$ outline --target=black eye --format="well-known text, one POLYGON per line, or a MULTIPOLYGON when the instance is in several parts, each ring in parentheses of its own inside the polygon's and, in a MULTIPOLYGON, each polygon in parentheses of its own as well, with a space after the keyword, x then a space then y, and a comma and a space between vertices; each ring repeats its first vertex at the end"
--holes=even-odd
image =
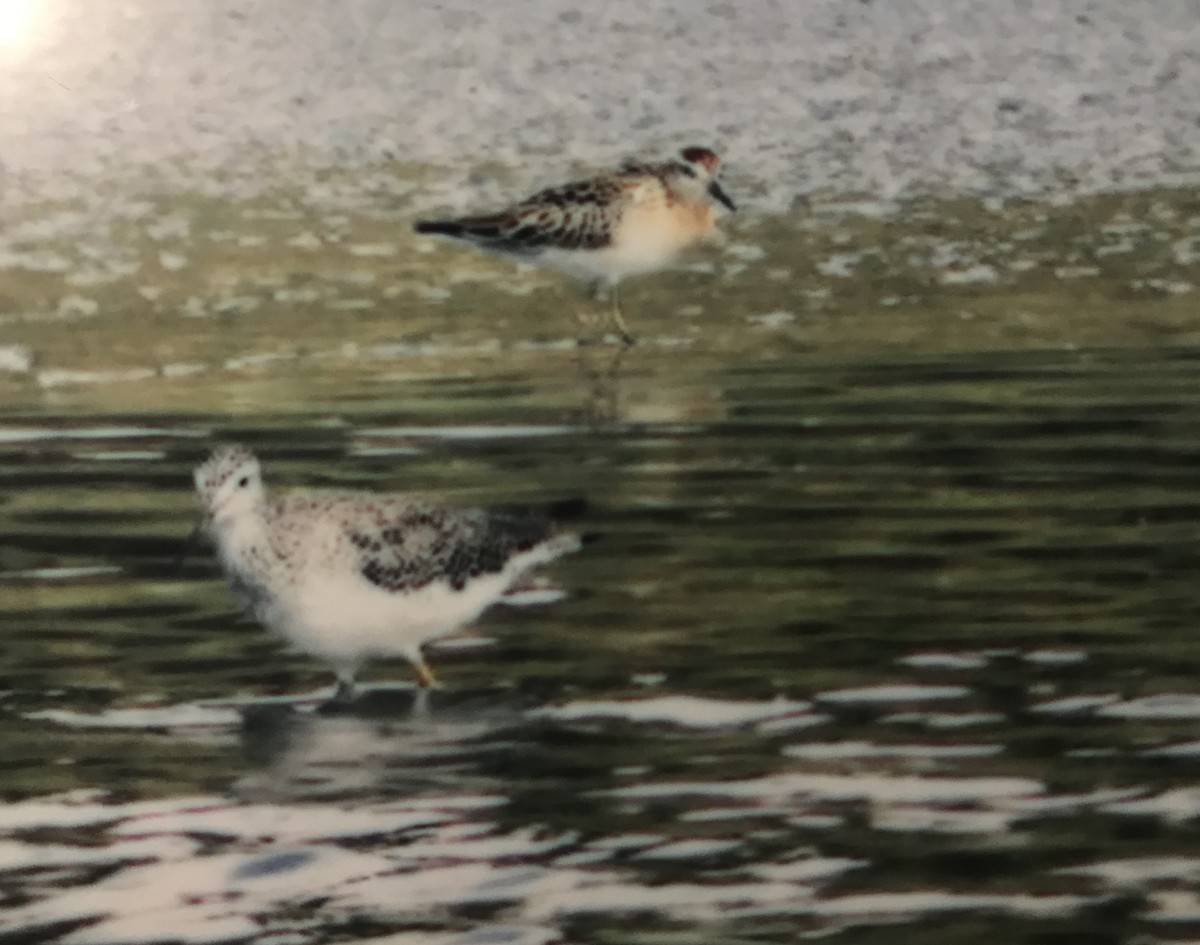
POLYGON ((243 488, 248 486, 250 482, 249 476, 244 476, 239 479, 238 484, 239 488, 243 488))

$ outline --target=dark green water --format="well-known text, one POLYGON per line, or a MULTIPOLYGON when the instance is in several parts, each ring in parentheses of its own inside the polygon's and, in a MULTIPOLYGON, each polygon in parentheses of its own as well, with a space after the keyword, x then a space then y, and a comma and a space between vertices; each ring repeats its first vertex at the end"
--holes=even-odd
POLYGON ((538 945, 542 943, 879 942, 1184 942, 1200 938, 1200 695, 1199 494, 1200 352, 1065 352, 838 363, 801 358, 679 371, 688 353, 647 346, 602 369, 556 352, 529 374, 498 363, 471 372, 393 376, 374 368, 353 384, 320 385, 280 413, 266 386, 231 418, 179 409, 102 415, 31 408, 0 423, 0 765, 0 940, 26 942, 264 941, 538 945), (206 552, 175 573, 170 564, 193 520, 190 470, 213 440, 241 440, 261 454, 269 484, 438 490, 461 502, 509 502, 587 495, 596 542, 552 571, 564 599, 491 611, 468 640, 429 654, 448 688, 415 705, 405 664, 374 665, 363 702, 349 714, 317 710, 329 673, 239 617, 206 552))

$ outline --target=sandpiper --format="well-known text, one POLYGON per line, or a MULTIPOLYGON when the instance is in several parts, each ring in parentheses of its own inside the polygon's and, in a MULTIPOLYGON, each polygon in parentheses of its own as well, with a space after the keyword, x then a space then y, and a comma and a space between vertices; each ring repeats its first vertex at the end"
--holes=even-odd
POLYGON ((442 235, 466 241, 476 247, 553 268, 588 281, 597 293, 609 289, 613 302, 612 317, 624 343, 633 343, 618 302, 617 285, 623 277, 662 269, 685 249, 712 236, 716 226, 717 202, 732 212, 736 207, 717 179, 721 158, 707 147, 687 147, 676 160, 652 164, 629 163, 608 174, 543 190, 505 209, 492 213, 451 219, 421 220, 414 225, 417 233, 442 235))
POLYGON ((400 655, 412 662, 423 688, 438 684, 420 651, 423 643, 448 635, 472 621, 532 569, 580 547, 579 536, 560 530, 547 514, 456 507, 412 494, 298 489, 272 497, 266 493, 258 460, 248 449, 236 445, 217 448, 193 473, 204 514, 202 527, 214 541, 220 563, 235 594, 260 622, 296 647, 331 664, 337 676, 336 699, 352 697, 356 672, 369 658, 400 655))

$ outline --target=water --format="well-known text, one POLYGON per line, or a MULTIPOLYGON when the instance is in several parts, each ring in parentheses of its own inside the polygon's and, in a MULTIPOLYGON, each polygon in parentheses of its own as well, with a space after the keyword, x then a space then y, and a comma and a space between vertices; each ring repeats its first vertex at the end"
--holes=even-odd
POLYGON ((836 362, 800 354, 731 362, 652 343, 626 354, 548 349, 453 369, 371 361, 340 377, 284 366, 243 381, 232 416, 165 395, 160 410, 27 409, 0 425, 0 606, 6 631, 0 663, 0 748, 6 804, 0 808, 0 929, 18 942, 534 943, 887 942, 1193 941, 1200 936, 1200 735, 1196 472, 1200 351, 1056 352, 836 362), (596 542, 552 570, 566 596, 493 611, 466 637, 429 653, 448 689, 416 699, 403 661, 371 666, 365 698, 349 713, 322 709, 330 673, 238 616, 208 554, 171 568, 195 510, 188 472, 213 439, 241 439, 261 454, 269 484, 438 489, 462 503, 588 496, 596 542))

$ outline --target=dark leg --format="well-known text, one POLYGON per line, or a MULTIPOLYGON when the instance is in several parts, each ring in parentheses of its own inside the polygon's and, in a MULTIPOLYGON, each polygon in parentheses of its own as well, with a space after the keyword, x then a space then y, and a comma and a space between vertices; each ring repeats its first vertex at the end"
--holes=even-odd
POLYGON ((611 287, 611 293, 613 306, 612 311, 612 318, 618 332, 618 337, 625 346, 632 346, 635 342, 635 338, 630 332, 622 314, 619 301, 619 283, 613 283, 611 287))
POLYGON ((586 419, 592 424, 606 424, 620 420, 619 398, 621 377, 620 370, 622 362, 630 350, 629 345, 622 345, 612 349, 608 349, 607 353, 580 351, 575 360, 583 386, 585 396, 584 407, 586 419))
POLYGON ((332 701, 339 703, 348 703, 353 701, 355 697, 354 669, 341 668, 336 671, 337 681, 332 701))
MULTIPOLYGON (((582 347, 587 347, 596 343, 600 339, 592 334, 598 321, 596 315, 589 311, 576 310, 575 318, 580 333, 577 339, 577 346, 582 347)), ((595 280, 587 284, 586 293, 590 299, 598 300, 602 298, 604 294, 605 284, 604 280, 595 280)))

